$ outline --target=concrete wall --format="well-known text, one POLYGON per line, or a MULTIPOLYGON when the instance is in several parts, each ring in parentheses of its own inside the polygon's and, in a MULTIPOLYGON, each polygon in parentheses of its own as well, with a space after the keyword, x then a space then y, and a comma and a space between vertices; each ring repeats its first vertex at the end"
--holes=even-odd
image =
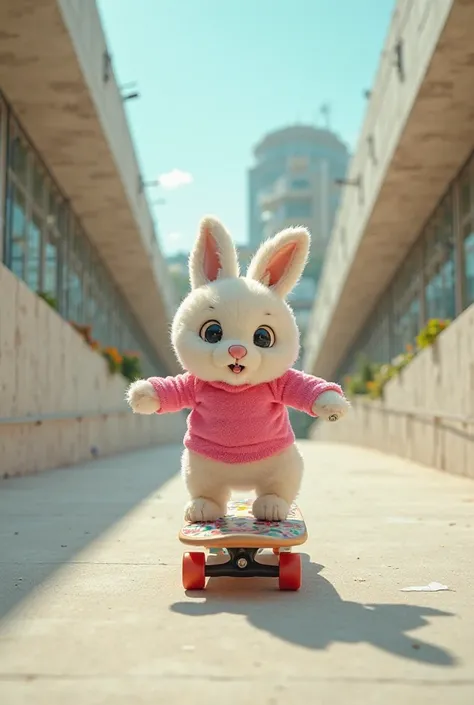
POLYGON ((0 266, 0 477, 28 473, 72 464, 94 458, 94 454, 106 455, 147 445, 181 441, 185 427, 184 417, 180 415, 143 417, 133 415, 124 402, 124 394, 127 382, 121 375, 110 376, 105 360, 96 352, 90 350, 79 334, 5 267, 0 266))
POLYGON ((370 447, 386 452, 409 458, 418 462, 457 474, 474 477, 474 304, 451 324, 449 328, 439 337, 433 346, 419 353, 413 361, 401 374, 386 385, 383 402, 361 398, 353 401, 353 409, 347 418, 335 425, 318 423, 313 428, 312 437, 317 439, 346 442, 370 447))

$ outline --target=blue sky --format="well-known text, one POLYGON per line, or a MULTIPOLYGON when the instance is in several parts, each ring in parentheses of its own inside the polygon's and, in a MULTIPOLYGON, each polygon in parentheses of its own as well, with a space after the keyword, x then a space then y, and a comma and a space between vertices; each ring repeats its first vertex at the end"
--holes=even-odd
POLYGON ((352 148, 355 144, 366 107, 363 91, 371 87, 395 2, 392 0, 136 0, 97 0, 119 84, 137 81, 141 97, 125 105, 144 177, 149 181, 177 169, 193 181, 172 189, 151 189, 150 198, 166 198, 167 204, 152 208, 158 223, 161 244, 166 254, 189 249, 194 240, 198 221, 206 213, 214 213, 226 223, 238 243, 247 241, 246 171, 252 163, 253 145, 269 130, 298 122, 321 122, 320 105, 328 101, 332 107, 331 126, 352 148))

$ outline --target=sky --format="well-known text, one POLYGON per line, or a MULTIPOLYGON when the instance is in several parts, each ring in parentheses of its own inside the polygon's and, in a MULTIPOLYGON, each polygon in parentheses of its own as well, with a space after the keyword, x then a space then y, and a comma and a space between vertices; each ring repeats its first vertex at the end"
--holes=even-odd
POLYGON ((166 199, 164 204, 152 206, 162 249, 166 255, 191 249, 200 219, 205 214, 217 215, 225 224, 238 244, 247 242, 247 172, 253 161, 253 146, 269 131, 296 123, 323 124, 320 105, 331 104, 330 126, 353 150, 367 106, 364 91, 371 88, 393 10, 395 0, 97 0, 119 86, 135 81, 140 97, 124 104, 145 181, 161 178, 162 186, 147 189, 150 200, 166 199))

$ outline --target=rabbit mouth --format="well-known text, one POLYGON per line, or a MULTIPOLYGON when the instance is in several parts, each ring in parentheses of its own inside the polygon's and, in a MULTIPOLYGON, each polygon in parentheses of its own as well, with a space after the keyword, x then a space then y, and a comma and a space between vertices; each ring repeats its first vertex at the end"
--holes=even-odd
POLYGON ((234 364, 235 363, 228 365, 228 368, 235 374, 240 374, 245 368, 245 366, 236 363, 234 364))

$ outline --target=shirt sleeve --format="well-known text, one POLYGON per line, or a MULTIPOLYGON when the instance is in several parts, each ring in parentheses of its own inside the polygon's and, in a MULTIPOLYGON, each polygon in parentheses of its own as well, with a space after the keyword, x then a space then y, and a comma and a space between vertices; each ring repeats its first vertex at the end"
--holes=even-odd
POLYGON ((164 378, 154 377, 147 379, 153 386, 160 400, 160 408, 157 413, 169 413, 178 412, 188 408, 193 408, 195 404, 195 390, 194 379, 190 374, 187 373, 173 377, 168 377, 164 378))
POLYGON ((313 412, 312 407, 317 398, 324 392, 331 391, 335 391, 343 396, 342 388, 337 384, 328 382, 324 380, 294 369, 290 369, 286 374, 277 381, 277 395, 280 401, 287 406, 306 413, 311 416, 315 417, 318 415, 313 412))

